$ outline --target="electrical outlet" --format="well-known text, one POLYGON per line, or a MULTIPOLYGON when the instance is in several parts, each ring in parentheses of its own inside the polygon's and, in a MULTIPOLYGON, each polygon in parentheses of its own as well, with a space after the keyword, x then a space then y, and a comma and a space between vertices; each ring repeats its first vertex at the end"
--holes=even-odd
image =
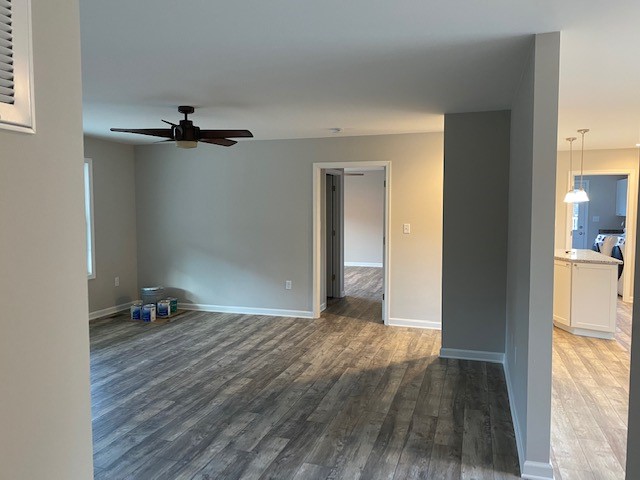
POLYGON ((114 280, 114 284, 116 288, 117 287, 120 285, 120 280, 119 276, 116 276, 114 280))
POLYGON ((287 290, 291 290, 292 288, 292 281, 290 280, 286 280, 285 283, 285 289, 287 290))

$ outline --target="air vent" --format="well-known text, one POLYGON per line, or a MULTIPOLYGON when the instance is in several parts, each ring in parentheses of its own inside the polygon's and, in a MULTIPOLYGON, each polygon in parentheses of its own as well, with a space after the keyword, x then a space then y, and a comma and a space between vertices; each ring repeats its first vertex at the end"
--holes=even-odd
POLYGON ((6 104, 13 105, 15 101, 14 76, 14 60, 13 43, 12 10, 11 0, 0 0, 0 102, 6 104))

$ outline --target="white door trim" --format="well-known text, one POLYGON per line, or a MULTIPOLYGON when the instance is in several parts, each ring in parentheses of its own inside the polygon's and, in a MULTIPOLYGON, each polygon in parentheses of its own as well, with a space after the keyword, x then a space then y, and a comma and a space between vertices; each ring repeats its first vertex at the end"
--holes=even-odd
POLYGON ((391 186, 391 161, 362 161, 360 162, 322 162, 313 164, 313 200, 312 205, 313 221, 312 270, 312 309, 314 318, 319 318, 321 311, 321 280, 322 268, 321 264, 322 254, 322 233, 321 229, 322 221, 322 171, 332 169, 379 167, 384 167, 386 185, 384 215, 385 221, 384 234, 385 242, 383 251, 384 277, 384 298, 382 315, 385 325, 388 325, 390 308, 390 280, 391 260, 390 256, 391 186))
MULTIPOLYGON (((638 181, 637 179, 638 171, 634 169, 606 169, 602 170, 584 170, 583 176, 600 175, 628 175, 627 203, 626 230, 625 261, 624 272, 635 272, 635 253, 636 237, 637 217, 638 181)), ((628 302, 633 302, 633 282, 631 281, 632 275, 624 275, 623 286, 623 301, 628 302)), ((566 204, 565 232, 566 232, 565 246, 568 250, 572 248, 571 235, 567 233, 571 231, 571 204, 566 204)), ((569 171, 567 178, 567 190, 571 188, 573 175, 580 175, 580 171, 569 171)))

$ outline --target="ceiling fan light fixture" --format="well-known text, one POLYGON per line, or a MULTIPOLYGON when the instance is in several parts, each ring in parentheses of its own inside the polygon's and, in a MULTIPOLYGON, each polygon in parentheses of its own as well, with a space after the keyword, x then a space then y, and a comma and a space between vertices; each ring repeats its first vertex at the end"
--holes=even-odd
POLYGON ((177 140, 175 145, 179 148, 183 148, 185 149, 196 148, 197 146, 198 141, 189 140, 177 140))

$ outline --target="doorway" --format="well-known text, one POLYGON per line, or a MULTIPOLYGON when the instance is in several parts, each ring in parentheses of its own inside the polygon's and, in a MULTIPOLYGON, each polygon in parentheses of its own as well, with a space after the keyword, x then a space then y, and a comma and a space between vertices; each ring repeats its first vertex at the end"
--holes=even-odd
MULTIPOLYGON (((583 186, 589 197, 590 201, 582 203, 567 204, 566 227, 566 249, 602 250, 604 255, 621 257, 624 263, 620 275, 618 293, 624 302, 633 303, 636 230, 635 219, 636 192, 628 186, 635 183, 635 172, 622 170, 616 171, 594 171, 584 171, 583 186)), ((569 172, 568 185, 580 185, 580 172, 569 172)))
POLYGON ((313 247, 312 251, 313 273, 312 305, 314 318, 318 318, 326 305, 325 299, 331 294, 341 298, 344 294, 344 241, 343 220, 344 212, 343 197, 344 172, 354 168, 360 171, 371 169, 383 170, 383 232, 381 249, 382 253, 382 272, 381 315, 384 323, 388 324, 390 299, 390 278, 389 274, 390 254, 389 235, 391 162, 328 162, 326 163, 315 163, 313 167, 313 247))

